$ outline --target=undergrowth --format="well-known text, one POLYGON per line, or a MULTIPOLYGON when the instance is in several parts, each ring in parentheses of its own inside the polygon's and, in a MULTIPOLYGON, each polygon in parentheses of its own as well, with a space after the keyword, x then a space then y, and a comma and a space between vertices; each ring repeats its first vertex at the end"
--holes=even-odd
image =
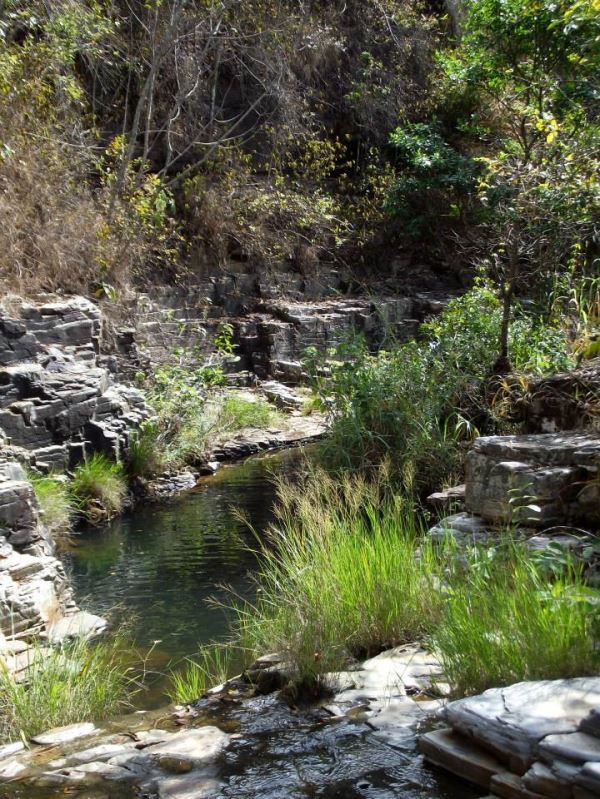
POLYGON ((186 703, 196 700, 212 688, 226 681, 232 674, 232 665, 236 660, 236 649, 230 645, 217 643, 218 644, 203 646, 196 655, 186 658, 181 668, 171 670, 169 697, 174 703, 186 703))
POLYGON ((406 641, 427 640, 440 657, 455 694, 475 693, 489 687, 529 679, 569 677, 600 673, 597 645, 599 592, 586 584, 583 571, 566 557, 559 568, 548 569, 547 561, 509 539, 494 547, 459 552, 451 538, 438 545, 425 536, 422 519, 411 503, 388 493, 385 478, 368 484, 363 478, 344 477, 340 482, 318 471, 296 486, 280 485, 280 516, 262 550, 256 603, 238 606, 238 643, 253 655, 274 651, 281 653, 299 690, 317 692, 335 683, 335 674, 353 661, 406 641))
POLYGON ((439 654, 447 680, 458 695, 478 693, 490 687, 507 685, 524 680, 554 679, 596 674, 600 673, 600 659, 597 647, 600 617, 598 610, 600 594, 587 586, 582 567, 567 559, 559 573, 549 574, 537 557, 521 545, 507 538, 497 549, 474 550, 469 554, 467 571, 451 580, 446 590, 442 623, 434 627, 431 634, 432 647, 439 654))
POLYGON ((69 532, 73 517, 77 509, 77 505, 70 491, 68 481, 55 474, 43 475, 30 471, 28 475, 28 479, 32 485, 40 507, 42 521, 52 535, 64 534, 69 532))
MULTIPOLYGON (((497 344, 501 323, 501 305, 493 286, 480 282, 462 297, 452 300, 440 315, 421 327, 421 339, 400 345, 391 338, 386 348, 373 355, 359 338, 326 353, 307 352, 307 365, 322 406, 329 409, 330 431, 321 448, 323 462, 330 470, 359 469, 368 472, 386 460, 391 461, 393 480, 406 491, 424 493, 462 480, 463 461, 467 446, 476 435, 515 432, 509 414, 502 414, 501 394, 489 391, 489 382, 497 355, 497 344)), ((511 327, 511 339, 515 370, 535 375, 573 366, 566 326, 521 312, 511 327)))
POLYGON ((109 642, 92 643, 81 638, 48 652, 41 647, 32 649, 26 681, 19 681, 0 663, 0 741, 11 741, 24 737, 29 737, 51 728, 77 722, 99 721, 125 708, 139 684, 132 670, 123 666, 121 651, 124 641, 118 634, 109 642))

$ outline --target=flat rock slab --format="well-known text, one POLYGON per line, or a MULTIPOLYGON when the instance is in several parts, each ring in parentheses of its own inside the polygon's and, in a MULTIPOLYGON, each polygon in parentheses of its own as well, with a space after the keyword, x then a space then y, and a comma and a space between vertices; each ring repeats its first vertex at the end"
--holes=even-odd
POLYGON ((103 618, 91 613, 84 611, 78 611, 67 616, 63 616, 57 620, 48 627, 48 639, 53 643, 59 643, 70 638, 87 638, 94 637, 101 634, 107 628, 107 621, 103 618))
POLYGON ((577 762, 600 761, 600 739, 582 732, 575 732, 563 734, 549 735, 540 742, 539 751, 542 758, 551 762, 557 758, 561 758, 577 762))
POLYGON ((579 724, 594 707, 600 706, 600 678, 576 678, 563 680, 518 683, 506 688, 491 689, 478 696, 466 698, 449 704, 445 711, 446 720, 458 731, 472 738, 508 763, 513 771, 523 773, 536 759, 539 742, 548 735, 559 735, 576 732, 579 724))
POLYGON ((67 743, 76 739, 91 735, 97 731, 96 727, 91 723, 81 723, 55 728, 32 738, 33 742, 39 745, 57 745, 67 743))
POLYGON ((192 774, 180 777, 174 777, 161 781, 158 786, 158 795, 159 799, 208 799, 216 796, 219 792, 220 784, 217 780, 213 778, 192 773, 192 774))
POLYGON ((426 757, 428 761, 460 777, 486 789, 490 788, 492 777, 505 771, 505 766, 491 754, 462 736, 449 729, 430 731, 419 738, 419 749, 426 757))
POLYGON ((206 726, 177 733, 164 742, 151 745, 145 748, 143 753, 147 753, 159 761, 176 760, 182 763, 189 763, 191 768, 197 768, 215 760, 226 746, 229 740, 229 736, 214 726, 206 726))

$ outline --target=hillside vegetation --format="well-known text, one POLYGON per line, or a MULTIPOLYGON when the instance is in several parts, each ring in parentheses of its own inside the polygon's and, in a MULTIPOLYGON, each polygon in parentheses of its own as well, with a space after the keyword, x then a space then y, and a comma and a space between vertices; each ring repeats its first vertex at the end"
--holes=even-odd
POLYGON ((110 296, 132 283, 182 278, 203 265, 249 260, 257 269, 285 260, 304 273, 325 261, 353 266, 360 278, 374 269, 384 274, 399 254, 414 253, 445 269, 483 263, 495 276, 514 284, 566 270, 590 269, 597 252, 598 187, 597 74, 599 40, 598 1, 478 0, 467 5, 460 37, 439 3, 410 0, 145 0, 3 0, 0 21, 0 277, 5 288, 80 291, 110 296))

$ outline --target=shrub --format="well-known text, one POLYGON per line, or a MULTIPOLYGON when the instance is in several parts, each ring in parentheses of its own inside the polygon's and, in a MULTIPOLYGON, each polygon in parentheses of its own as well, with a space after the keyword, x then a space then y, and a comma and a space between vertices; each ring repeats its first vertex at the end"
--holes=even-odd
POLYGON ((123 666, 121 651, 124 641, 118 634, 111 642, 93 644, 82 638, 47 653, 43 648, 32 650, 26 681, 19 681, 0 664, 0 739, 4 742, 35 735, 47 729, 77 722, 102 720, 126 706, 137 685, 132 670, 123 666))
POLYGON ((139 429, 132 434, 129 444, 127 467, 129 475, 134 478, 138 477, 149 478, 162 471, 165 466, 165 456, 160 443, 158 426, 157 422, 145 422, 139 429))
POLYGON ((43 522, 52 534, 67 533, 70 528, 72 518, 76 510, 76 504, 71 496, 67 482, 56 475, 42 475, 30 471, 28 478, 32 485, 40 507, 43 522))
POLYGON ((337 481, 318 471, 296 486, 281 485, 279 518, 261 549, 262 561, 255 604, 238 607, 239 645, 253 654, 275 651, 283 654, 297 688, 314 691, 329 687, 351 658, 369 656, 402 642, 426 640, 441 659, 447 680, 457 694, 476 693, 494 685, 506 685, 520 680, 557 678, 600 673, 600 657, 597 651, 600 592, 586 585, 583 566, 574 565, 566 554, 541 556, 507 537, 493 547, 459 552, 452 537, 437 545, 423 535, 423 520, 405 499, 391 495, 382 472, 374 482, 351 476, 337 481))
POLYGON ((123 468, 120 464, 112 462, 105 456, 100 454, 95 454, 75 469, 71 485, 72 494, 80 504, 81 510, 88 520, 94 522, 113 517, 122 511, 127 492, 127 484, 123 468))
POLYGON ((459 695, 478 693, 492 686, 508 685, 521 680, 554 679, 599 673, 600 661, 597 649, 599 593, 586 586, 581 569, 568 561, 559 574, 548 574, 541 563, 521 545, 508 541, 496 550, 475 550, 469 558, 467 572, 454 576, 446 592, 442 622, 433 629, 431 640, 441 659, 447 679, 459 695))
MULTIPOLYGON (((450 302, 440 316, 422 326, 423 340, 389 348, 373 356, 359 339, 325 355, 309 353, 307 364, 323 406, 330 408, 331 433, 321 448, 325 463, 331 467, 372 469, 387 458, 392 462, 394 478, 406 489, 429 490, 460 477, 465 442, 478 432, 497 433, 501 422, 486 398, 486 381, 496 361, 502 310, 492 287, 480 283, 461 297, 450 302)), ((571 365, 566 332, 522 313, 512 327, 512 350, 516 367, 538 373, 571 365)))

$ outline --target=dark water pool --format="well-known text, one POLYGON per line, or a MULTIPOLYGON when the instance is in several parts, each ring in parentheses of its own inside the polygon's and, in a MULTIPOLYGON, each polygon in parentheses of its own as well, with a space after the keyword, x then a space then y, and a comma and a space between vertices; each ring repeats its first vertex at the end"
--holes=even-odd
POLYGON ((240 597, 251 598, 255 589, 251 576, 257 562, 251 550, 257 543, 249 524, 259 536, 272 520, 275 491, 272 474, 292 474, 301 457, 299 451, 291 450, 248 460, 243 464, 223 467, 214 477, 205 479, 199 487, 165 504, 138 505, 133 512, 104 527, 87 530, 77 536, 65 560, 71 575, 77 602, 88 611, 108 616, 114 626, 125 624, 142 654, 152 649, 149 665, 157 674, 149 680, 150 690, 138 697, 138 705, 147 709, 165 702, 166 677, 160 675, 198 650, 198 646, 228 636, 228 614, 217 602, 231 603, 231 594, 221 586, 226 585, 240 597))

